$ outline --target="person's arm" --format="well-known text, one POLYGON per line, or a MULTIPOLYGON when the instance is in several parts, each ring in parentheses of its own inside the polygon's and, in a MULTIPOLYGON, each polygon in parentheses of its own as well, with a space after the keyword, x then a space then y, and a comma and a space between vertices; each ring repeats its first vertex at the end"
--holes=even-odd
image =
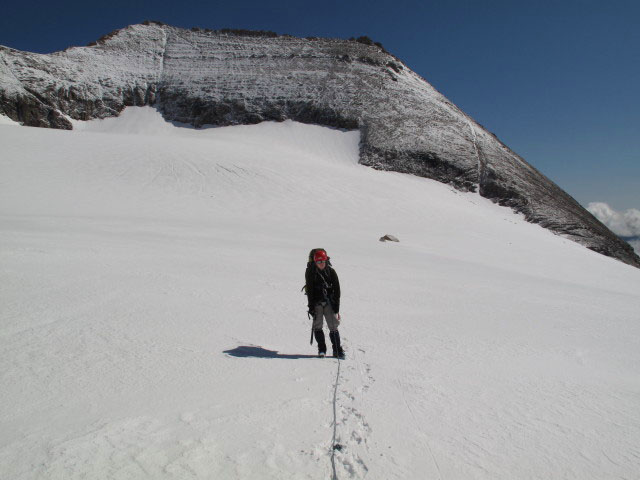
POLYGON ((336 271, 332 269, 333 277, 332 281, 333 285, 334 293, 334 301, 335 305, 333 305, 336 314, 339 315, 340 303, 340 299, 341 293, 339 279, 336 271))
POLYGON ((309 313, 313 314, 312 310, 316 303, 317 303, 314 296, 313 273, 311 268, 307 268, 305 274, 305 278, 306 292, 308 304, 309 313))

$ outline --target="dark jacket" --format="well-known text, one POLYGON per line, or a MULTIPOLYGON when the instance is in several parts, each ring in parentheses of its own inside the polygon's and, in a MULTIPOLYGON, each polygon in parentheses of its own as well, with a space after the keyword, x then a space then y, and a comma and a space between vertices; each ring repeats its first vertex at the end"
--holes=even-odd
POLYGON ((315 264, 309 264, 305 272, 306 286, 306 292, 308 299, 308 306, 310 311, 314 309, 318 304, 324 301, 328 301, 333 309, 334 313, 339 313, 340 303, 340 286, 338 276, 333 268, 327 264, 324 270, 320 270, 315 264))

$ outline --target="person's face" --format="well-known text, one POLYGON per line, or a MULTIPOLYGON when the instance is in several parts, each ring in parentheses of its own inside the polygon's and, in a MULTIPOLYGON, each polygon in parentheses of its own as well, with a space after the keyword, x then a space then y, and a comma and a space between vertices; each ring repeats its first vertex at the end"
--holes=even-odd
POLYGON ((320 270, 323 270, 325 268, 326 264, 326 262, 324 261, 317 261, 315 262, 317 266, 320 270))

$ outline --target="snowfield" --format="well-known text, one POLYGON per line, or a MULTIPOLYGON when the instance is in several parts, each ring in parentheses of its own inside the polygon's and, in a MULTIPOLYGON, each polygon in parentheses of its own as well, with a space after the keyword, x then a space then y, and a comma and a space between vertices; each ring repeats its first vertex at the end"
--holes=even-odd
POLYGON ((196 130, 166 123, 154 109, 129 108, 118 118, 76 124, 74 131, 38 129, 0 123, 0 477, 10 479, 499 479, 640 479, 640 271, 566 240, 475 194, 458 192, 436 181, 358 166, 359 134, 290 122, 196 130), (341 332, 348 359, 315 359, 302 287, 307 253, 314 247, 326 248, 340 277, 343 292, 341 332), (401 243, 378 242, 385 233, 397 236, 401 243))

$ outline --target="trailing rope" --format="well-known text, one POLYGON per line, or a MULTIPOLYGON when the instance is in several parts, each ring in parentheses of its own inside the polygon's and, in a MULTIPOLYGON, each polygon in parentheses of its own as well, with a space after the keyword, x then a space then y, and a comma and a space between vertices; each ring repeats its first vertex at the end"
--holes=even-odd
POLYGON ((341 450, 343 446, 336 443, 337 427, 337 416, 336 412, 337 394, 337 389, 339 384, 340 370, 341 363, 338 357, 338 365, 336 377, 336 381, 334 386, 333 409, 333 433, 331 455, 331 459, 333 474, 332 480, 338 480, 336 471, 335 458, 335 454, 336 450, 341 450))

